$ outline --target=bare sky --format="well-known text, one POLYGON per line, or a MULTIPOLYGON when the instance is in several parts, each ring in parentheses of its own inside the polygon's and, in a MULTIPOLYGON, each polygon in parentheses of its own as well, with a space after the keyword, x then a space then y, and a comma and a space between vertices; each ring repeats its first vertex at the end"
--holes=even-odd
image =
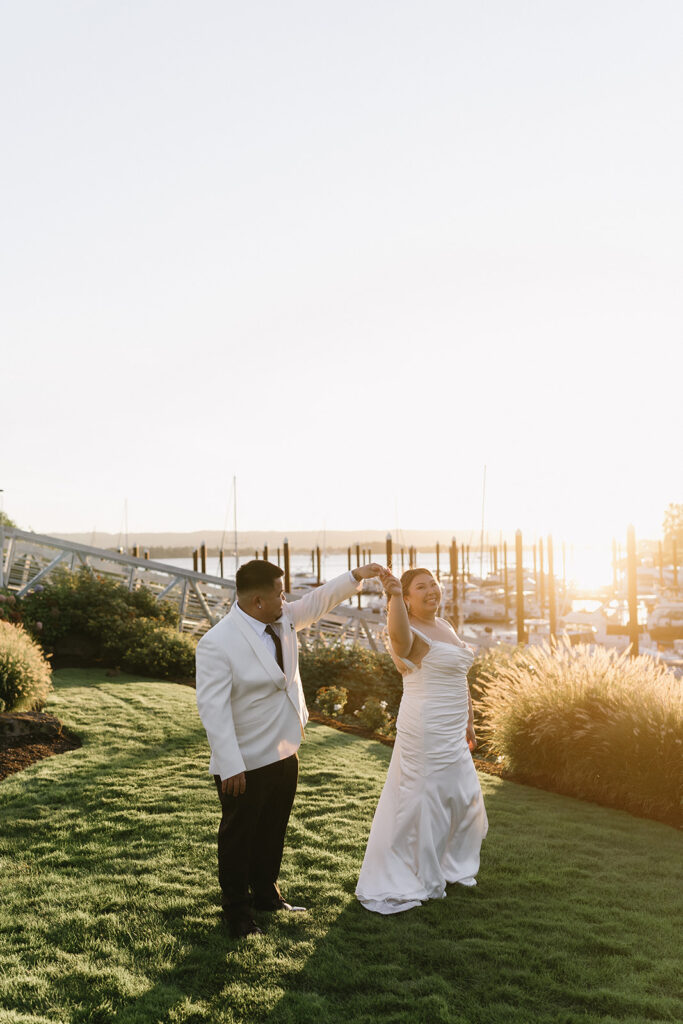
POLYGON ((487 525, 578 539, 622 533, 630 520, 641 535, 657 535, 667 502, 683 500, 682 420, 683 224, 682 62, 683 6, 677 2, 384 0, 329 2, 27 2, 4 5, 0 59, 3 134, 0 404, 0 478, 5 510, 22 525, 39 531, 120 530, 126 497, 131 530, 220 529, 231 517, 232 476, 238 477, 239 521, 244 529, 468 528, 480 522, 482 465, 487 464, 487 525))

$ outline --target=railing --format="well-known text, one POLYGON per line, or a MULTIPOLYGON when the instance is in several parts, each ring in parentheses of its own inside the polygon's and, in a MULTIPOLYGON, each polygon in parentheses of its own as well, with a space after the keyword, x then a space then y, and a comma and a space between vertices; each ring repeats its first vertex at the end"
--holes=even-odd
POLYGON ((223 617, 234 601, 235 587, 233 581, 187 570, 164 563, 79 544, 48 536, 0 526, 0 587, 6 587, 20 597, 49 579, 58 567, 72 571, 85 565, 95 574, 121 583, 131 590, 144 584, 158 599, 169 601, 178 609, 180 620, 179 628, 183 632, 200 635, 223 617))
MULTIPOLYGON (((131 590, 144 585, 160 600, 170 601, 179 611, 179 631, 197 636, 202 635, 228 612, 235 597, 235 581, 184 569, 153 560, 137 558, 117 552, 75 543, 57 538, 0 526, 0 585, 21 597, 36 587, 47 582, 57 569, 61 568, 71 571, 85 565, 95 574, 121 583, 131 590)), ((336 643, 361 645, 372 650, 384 650, 382 632, 385 621, 383 614, 341 605, 321 620, 298 635, 303 647, 307 647, 316 642, 329 646, 336 643)))

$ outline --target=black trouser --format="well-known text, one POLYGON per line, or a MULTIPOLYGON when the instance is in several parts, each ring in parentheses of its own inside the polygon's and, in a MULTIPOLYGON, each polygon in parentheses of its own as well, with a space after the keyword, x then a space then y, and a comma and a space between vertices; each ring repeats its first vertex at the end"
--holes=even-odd
POLYGON ((220 776, 214 776, 222 806, 222 816, 218 836, 218 870, 222 896, 223 909, 227 916, 238 916, 250 907, 252 902, 259 909, 275 908, 282 900, 277 882, 283 853, 285 834, 296 791, 298 775, 298 757, 296 753, 290 757, 246 772, 246 788, 244 793, 236 797, 222 794, 220 776))

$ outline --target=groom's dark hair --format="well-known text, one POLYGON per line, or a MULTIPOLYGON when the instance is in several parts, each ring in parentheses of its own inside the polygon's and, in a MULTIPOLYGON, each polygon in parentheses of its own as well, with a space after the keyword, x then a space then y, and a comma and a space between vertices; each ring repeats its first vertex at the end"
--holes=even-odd
POLYGON ((253 559, 241 566, 236 572, 236 588, 238 594, 257 590, 272 587, 275 580, 283 576, 284 572, 279 566, 264 560, 253 559))

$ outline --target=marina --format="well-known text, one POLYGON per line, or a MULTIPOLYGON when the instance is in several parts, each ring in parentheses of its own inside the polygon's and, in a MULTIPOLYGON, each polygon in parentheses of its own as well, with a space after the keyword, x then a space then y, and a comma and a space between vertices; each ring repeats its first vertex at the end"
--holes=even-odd
MULTIPOLYGON (((384 553, 360 544, 343 552, 289 552, 286 540, 271 552, 271 559, 287 566, 287 591, 293 598, 361 563, 391 559, 395 573, 412 565, 428 568, 440 579, 443 595, 441 614, 452 620, 464 640, 479 649, 552 642, 563 636, 572 644, 586 643, 649 654, 683 676, 683 599, 678 586, 678 568, 675 556, 670 564, 635 557, 620 559, 614 549, 611 583, 587 591, 567 577, 567 557, 563 557, 563 576, 559 578, 539 567, 551 569, 552 540, 540 547, 521 548, 521 562, 508 559, 507 544, 483 552, 452 544, 445 555, 439 544, 432 550, 394 548, 389 538, 384 553), (487 570, 482 576, 467 570, 473 566, 487 570)), ((121 582, 131 589, 144 584, 161 600, 171 601, 179 610, 181 631, 199 637, 227 612, 235 598, 234 556, 208 556, 205 550, 184 558, 157 560, 133 546, 133 554, 103 549, 7 527, 1 529, 0 585, 20 597, 45 583, 57 568, 72 570, 85 566, 98 575, 121 582)), ((362 596, 354 597, 301 635, 302 643, 352 643, 374 650, 384 650, 385 600, 378 582, 366 581, 362 596)), ((239 554, 240 563, 251 557, 269 555, 267 550, 239 554)))

